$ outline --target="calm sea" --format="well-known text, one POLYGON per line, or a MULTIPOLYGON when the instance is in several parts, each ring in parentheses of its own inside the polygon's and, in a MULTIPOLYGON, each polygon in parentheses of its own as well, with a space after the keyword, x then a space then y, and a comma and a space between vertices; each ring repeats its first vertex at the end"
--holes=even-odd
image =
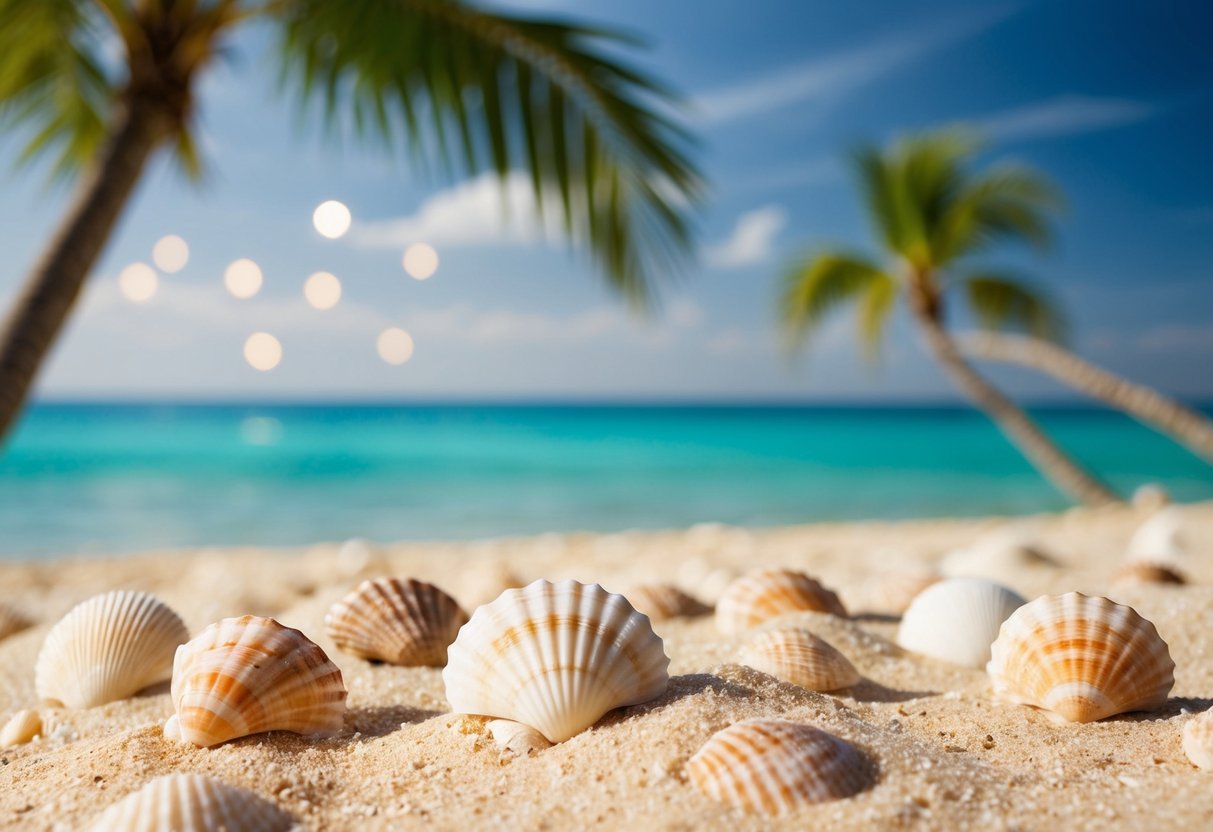
MULTIPOLYGON (((1062 508, 1065 504, 979 414, 953 408, 528 406, 217 406, 211 405, 36 405, 0 461, 0 554, 11 557, 225 544, 289 545, 359 536, 375 539, 471 538, 550 531, 674 527, 709 521, 757 525, 845 519, 1019 513, 1062 508)), ((1068 449, 1125 493, 1147 481, 1161 482, 1179 499, 1213 499, 1213 469, 1173 443, 1121 416, 1093 409, 1045 409, 1036 415, 1068 449)))

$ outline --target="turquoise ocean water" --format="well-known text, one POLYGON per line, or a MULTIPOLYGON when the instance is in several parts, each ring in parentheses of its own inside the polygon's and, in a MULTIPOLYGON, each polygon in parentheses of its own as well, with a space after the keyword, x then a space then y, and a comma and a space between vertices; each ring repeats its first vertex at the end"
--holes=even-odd
MULTIPOLYGON (((481 537, 550 531, 674 527, 709 521, 761 525, 844 519, 1021 513, 1062 508, 1065 504, 979 414, 952 408, 538 406, 307 406, 43 405, 32 408, 0 462, 0 556, 13 557, 235 544, 289 545, 359 536, 382 540, 481 537)), ((1213 467, 1125 417, 1100 410, 1069 408, 1036 411, 1046 427, 1068 448, 1126 494, 1143 482, 1160 481, 1179 499, 1213 499, 1213 467)))

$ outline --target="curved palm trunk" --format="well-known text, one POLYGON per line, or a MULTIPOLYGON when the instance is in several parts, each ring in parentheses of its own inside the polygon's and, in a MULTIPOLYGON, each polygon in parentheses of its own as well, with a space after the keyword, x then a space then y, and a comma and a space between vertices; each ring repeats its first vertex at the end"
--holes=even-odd
POLYGON ((1145 386, 1131 382, 1092 364, 1064 349, 1039 339, 994 333, 966 333, 957 339, 961 350, 970 357, 1022 365, 1047 374, 1094 398, 1100 399, 1171 436, 1213 464, 1213 422, 1191 409, 1145 386))
POLYGON ((155 108, 133 99, 121 111, 103 149, 84 176, 69 211, 34 268, 0 329, 0 439, 12 428, 41 365, 72 308, 88 273, 96 262, 139 179, 149 157, 165 133, 164 119, 155 108))
POLYGON ((1054 444, 1025 412, 988 382, 965 361, 956 345, 940 324, 937 315, 926 302, 911 302, 915 317, 922 330, 931 353, 965 395, 989 416, 1040 472, 1065 494, 1088 505, 1096 506, 1119 502, 1119 498, 1054 444))

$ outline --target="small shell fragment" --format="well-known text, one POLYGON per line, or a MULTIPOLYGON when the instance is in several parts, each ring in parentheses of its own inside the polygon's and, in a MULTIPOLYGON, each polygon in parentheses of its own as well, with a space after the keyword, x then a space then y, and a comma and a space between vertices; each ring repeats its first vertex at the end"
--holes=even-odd
POLYGON ((35 710, 21 710, 14 714, 0 730, 0 749, 24 744, 43 734, 43 724, 39 712, 35 710))
POLYGON ((847 613, 837 595, 804 573, 785 569, 763 569, 748 573, 730 584, 717 603, 715 620, 718 629, 725 634, 735 634, 751 629, 768 620, 786 614, 805 611, 816 611, 846 617, 847 613))
POLYGON ((442 666, 446 661, 447 649, 468 617, 453 598, 434 585, 413 579, 378 578, 365 581, 331 608, 325 619, 327 634, 341 650, 364 659, 381 661, 402 666, 442 666))
POLYGON ((1213 711, 1206 710, 1185 724, 1182 731, 1182 747, 1189 760, 1197 767, 1204 770, 1213 770, 1213 711))
POLYGON ((807 805, 850 797, 867 788, 871 781, 871 766, 863 753, 847 742, 813 726, 785 721, 754 719, 737 723, 713 735, 687 763, 686 770, 691 782, 707 797, 747 812, 775 816, 783 815, 807 805))
POLYGON ((551 747, 552 743, 537 730, 521 723, 512 720, 496 719, 488 722, 486 726, 499 748, 521 756, 526 756, 545 749, 551 747))
POLYGON ((87 828, 87 832, 251 832, 286 832, 295 826, 293 818, 279 807, 251 791, 233 786, 214 778, 194 773, 175 773, 156 778, 106 809, 87 828))
POLYGON ((826 641, 803 629, 781 629, 758 633, 743 649, 740 657, 743 664, 787 682, 817 691, 831 691, 853 686, 860 681, 861 676, 852 663, 840 652, 826 641))
POLYGON ((1187 581, 1183 574, 1175 568, 1163 564, 1146 561, 1128 561, 1112 577, 1111 586, 1118 587, 1147 584, 1158 585, 1171 585, 1176 586, 1185 585, 1187 581))
POLYGON ((998 636, 1003 622, 1025 602, 1023 598, 1006 587, 981 578, 952 578, 932 585, 918 595, 903 615, 897 635, 897 644, 904 649, 942 661, 980 669, 989 661, 991 644, 998 636))
POLYGON ((651 621, 663 621, 671 618, 700 616, 711 612, 712 608, 672 584, 640 584, 632 587, 624 593, 636 610, 648 616, 651 621))

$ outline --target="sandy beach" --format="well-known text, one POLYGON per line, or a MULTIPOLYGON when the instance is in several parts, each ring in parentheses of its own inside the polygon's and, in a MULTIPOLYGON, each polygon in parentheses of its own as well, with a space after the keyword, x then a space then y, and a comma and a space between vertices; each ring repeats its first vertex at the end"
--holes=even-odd
POLYGON ((0 595, 38 623, 0 642, 0 717, 36 706, 33 665, 48 628, 76 602, 110 588, 152 591, 181 613, 192 633, 221 617, 246 613, 269 615, 310 635, 341 668, 349 694, 345 731, 322 741, 281 733, 247 737, 209 750, 170 742, 160 732, 172 709, 166 685, 129 700, 80 711, 41 708, 49 736, 0 752, 0 829, 78 830, 105 807, 162 773, 199 771, 254 790, 292 813, 306 829, 777 829, 830 828, 1013 829, 1204 828, 1213 822, 1211 775, 1190 765, 1179 745, 1182 725, 1213 701, 1213 561, 1204 542, 1213 539, 1213 504, 1184 507, 1189 585, 1108 587, 1144 511, 1124 508, 1017 519, 944 520, 751 529, 705 526, 675 532, 545 536, 472 543, 410 543, 366 549, 330 544, 299 550, 209 550, 0 565, 0 595), (611 713, 590 730, 531 756, 500 751, 479 719, 449 713, 439 669, 374 665, 338 651, 323 633, 327 608, 364 577, 389 574, 419 577, 447 589, 469 610, 508 587, 542 577, 596 581, 617 592, 637 582, 670 581, 710 602, 743 570, 766 565, 804 569, 840 592, 852 618, 805 612, 779 621, 806 626, 844 652, 866 678, 856 687, 833 695, 811 692, 736 664, 743 637, 721 636, 711 616, 656 622, 671 661, 669 690, 655 701, 611 713), (1013 523, 1054 562, 991 558, 970 568, 1005 582, 1027 597, 1076 589, 1129 603, 1156 625, 1176 662, 1175 685, 1166 710, 1085 725, 1057 725, 1032 709, 994 702, 986 674, 909 654, 895 646, 896 619, 864 614, 871 576, 939 564, 946 554, 1013 523), (751 716, 809 722, 861 746, 878 764, 877 782, 856 797, 811 807, 776 820, 729 811, 699 794, 686 779, 684 763, 715 731, 751 716))

